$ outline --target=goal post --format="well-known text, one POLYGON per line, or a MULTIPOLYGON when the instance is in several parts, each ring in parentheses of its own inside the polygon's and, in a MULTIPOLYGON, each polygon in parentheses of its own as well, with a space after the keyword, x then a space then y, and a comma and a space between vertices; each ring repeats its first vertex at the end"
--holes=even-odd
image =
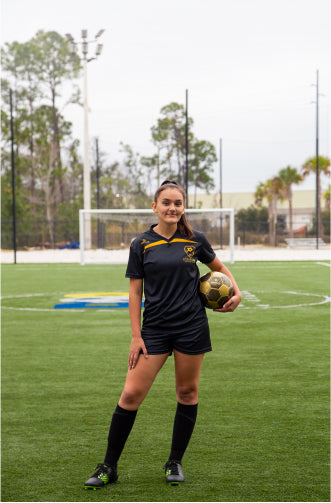
MULTIPOLYGON (((152 209, 80 209, 79 215, 80 264, 95 263, 112 263, 112 252, 123 250, 123 263, 127 261, 129 247, 134 238, 145 231, 153 224, 157 224, 157 217, 152 209), (85 229, 87 219, 90 223, 91 234, 87 245, 85 229)), ((196 230, 203 232, 222 261, 234 263, 235 225, 234 208, 214 208, 212 209, 185 209, 190 225, 196 230)))

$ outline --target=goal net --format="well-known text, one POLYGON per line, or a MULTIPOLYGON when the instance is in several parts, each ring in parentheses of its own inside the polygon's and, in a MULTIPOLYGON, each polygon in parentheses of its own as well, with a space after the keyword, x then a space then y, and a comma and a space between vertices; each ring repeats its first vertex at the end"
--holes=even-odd
MULTIPOLYGON (((91 263, 127 263, 130 245, 134 238, 145 231, 153 224, 157 223, 157 215, 150 209, 94 209, 88 210, 80 209, 79 217, 80 265, 91 263)), ((187 217, 193 229, 203 232, 218 256, 223 262, 234 263, 234 208, 217 208, 215 209, 185 209, 187 217)))

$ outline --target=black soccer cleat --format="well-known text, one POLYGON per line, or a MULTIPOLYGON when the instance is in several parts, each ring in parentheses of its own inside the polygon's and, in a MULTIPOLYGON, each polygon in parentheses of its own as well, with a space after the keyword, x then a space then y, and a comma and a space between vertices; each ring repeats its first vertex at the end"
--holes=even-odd
POLYGON ((185 479, 183 473, 181 464, 178 462, 173 460, 169 460, 164 467, 166 475, 166 482, 170 485, 174 486, 175 485, 180 485, 185 479))
POLYGON ((118 473, 115 469, 105 464, 99 463, 96 468, 96 472, 86 481, 84 485, 85 489, 90 489, 95 490, 104 486, 108 484, 116 482, 118 478, 118 473))

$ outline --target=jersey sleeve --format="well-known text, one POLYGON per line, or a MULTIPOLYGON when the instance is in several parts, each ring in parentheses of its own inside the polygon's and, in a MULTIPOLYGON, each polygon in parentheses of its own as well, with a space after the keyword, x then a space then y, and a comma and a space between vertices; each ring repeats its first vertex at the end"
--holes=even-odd
POLYGON ((143 257, 141 248, 138 241, 140 240, 136 239, 131 243, 128 263, 125 277, 130 278, 135 278, 142 279, 144 276, 143 257))
POLYGON ((198 256, 198 260, 203 263, 209 263, 213 261, 216 256, 216 255, 209 242, 205 236, 202 233, 198 232, 200 233, 196 233, 201 245, 199 248, 198 256))

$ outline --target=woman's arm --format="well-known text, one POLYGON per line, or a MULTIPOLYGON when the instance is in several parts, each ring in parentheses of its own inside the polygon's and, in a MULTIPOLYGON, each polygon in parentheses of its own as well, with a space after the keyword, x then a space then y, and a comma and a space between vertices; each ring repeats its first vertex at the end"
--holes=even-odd
POLYGON ((131 326, 132 334, 132 338, 129 353, 129 359, 128 363, 129 369, 133 369, 136 365, 141 349, 145 357, 148 357, 147 351, 143 340, 141 336, 141 311, 143 287, 143 279, 130 278, 129 299, 129 311, 131 326))
POLYGON ((241 294, 238 286, 233 276, 227 267, 222 263, 217 256, 213 261, 207 264, 206 265, 213 271, 217 271, 227 275, 230 279, 233 285, 233 296, 224 304, 222 308, 214 309, 214 311, 221 312, 233 312, 237 308, 241 301, 241 294))

